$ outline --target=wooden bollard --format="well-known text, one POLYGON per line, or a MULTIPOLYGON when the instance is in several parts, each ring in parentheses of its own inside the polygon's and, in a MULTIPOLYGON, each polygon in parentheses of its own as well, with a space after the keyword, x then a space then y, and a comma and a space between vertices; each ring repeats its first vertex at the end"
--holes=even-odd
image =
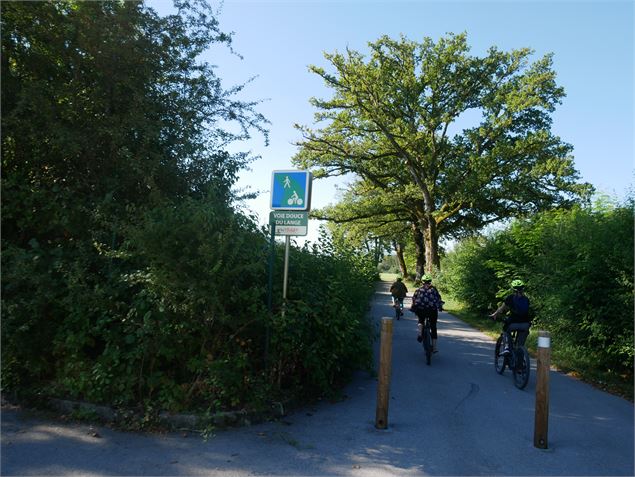
POLYGON ((534 447, 544 449, 548 449, 548 427, 549 405, 549 382, 550 360, 551 349, 550 340, 550 334, 545 331, 539 331, 537 358, 537 377, 536 390, 535 413, 534 447))
POLYGON ((392 346, 393 318, 382 317, 380 349, 380 356, 378 380, 376 416, 375 425, 376 429, 386 429, 388 424, 389 391, 391 372, 392 346))

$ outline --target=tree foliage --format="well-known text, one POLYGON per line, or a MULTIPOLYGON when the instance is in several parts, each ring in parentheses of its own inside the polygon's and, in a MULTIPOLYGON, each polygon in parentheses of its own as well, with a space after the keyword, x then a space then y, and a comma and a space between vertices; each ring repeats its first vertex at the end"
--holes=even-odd
POLYGON ((233 98, 241 87, 225 90, 210 65, 198 62, 196 57, 213 43, 230 43, 231 38, 219 30, 217 21, 205 15, 205 4, 179 4, 180 13, 162 19, 138 2, 9 2, 3 6, 2 23, 2 162, 4 239, 24 245, 34 237, 43 242, 87 238, 104 215, 125 215, 128 205, 144 206, 213 189, 227 200, 238 171, 249 158, 244 154, 230 155, 222 150, 230 141, 246 137, 250 126, 263 130, 264 118, 253 110, 254 105, 233 98), (221 127, 226 120, 235 122, 242 133, 231 133, 221 127))
POLYGON ((414 213, 425 240, 426 266, 429 270, 439 266, 438 242, 440 237, 478 229, 493 221, 559 206, 567 206, 590 193, 590 185, 577 183, 578 175, 573 166, 572 147, 551 133, 551 114, 565 93, 556 83, 550 54, 530 64, 531 49, 503 52, 492 46, 484 57, 470 56, 466 35, 451 34, 435 43, 427 37, 420 44, 403 38, 395 40, 385 36, 370 44, 368 58, 356 51, 324 54, 333 71, 315 66, 310 67, 333 91, 332 99, 311 99, 317 110, 315 122, 325 124, 319 129, 298 126, 303 135, 294 163, 315 170, 316 177, 349 174, 354 174, 367 190, 376 189, 382 193, 401 196, 400 202, 414 213), (468 125, 467 116, 481 116, 477 125, 468 125))
MULTIPOLYGON (((268 399, 329 393, 354 367, 367 364, 371 346, 363 308, 372 289, 367 259, 328 248, 293 252, 294 265, 311 271, 311 287, 291 268, 291 302, 282 314, 280 285, 275 286, 275 312, 266 310, 268 239, 251 218, 236 210, 233 187, 239 170, 251 159, 247 153, 229 154, 225 146, 256 131, 265 133, 266 120, 256 111, 256 102, 245 102, 236 97, 243 87, 223 88, 214 68, 198 60, 199 53, 213 46, 231 46, 231 36, 223 33, 204 2, 176 2, 178 13, 162 18, 139 2, 7 2, 2 5, 2 190, 2 390, 10 395, 74 398, 109 404, 172 410, 211 410, 263 405, 268 399), (360 285, 348 291, 347 283, 360 285)), ((282 251, 278 248, 276 270, 281 270, 282 251)))

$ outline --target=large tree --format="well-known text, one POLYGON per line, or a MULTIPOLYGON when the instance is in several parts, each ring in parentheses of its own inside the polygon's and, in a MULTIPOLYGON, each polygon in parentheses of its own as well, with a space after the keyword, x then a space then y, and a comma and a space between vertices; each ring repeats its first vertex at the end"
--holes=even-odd
POLYGON ((419 44, 402 37, 397 41, 385 36, 369 45, 369 58, 354 50, 324 55, 335 71, 311 65, 309 70, 322 77, 334 93, 331 99, 310 99, 317 109, 316 122, 324 124, 319 130, 297 125, 303 136, 293 162, 298 166, 313 169, 317 177, 351 174, 384 190, 397 188, 406 195, 424 236, 427 271, 439 267, 439 240, 442 235, 466 229, 475 230, 497 220, 559 206, 567 206, 590 193, 591 185, 578 183, 578 174, 573 165, 572 147, 551 132, 551 114, 564 96, 564 90, 556 84, 551 54, 530 63, 531 49, 522 49, 503 52, 492 46, 483 57, 470 55, 466 34, 451 34, 435 43, 427 37, 419 44), (468 121, 476 117, 476 125, 468 121))

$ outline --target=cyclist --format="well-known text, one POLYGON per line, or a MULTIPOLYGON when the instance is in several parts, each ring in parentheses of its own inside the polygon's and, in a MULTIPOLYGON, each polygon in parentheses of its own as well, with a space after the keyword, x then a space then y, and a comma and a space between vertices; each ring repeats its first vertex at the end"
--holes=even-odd
POLYGON ((529 314, 529 310, 530 302, 524 292, 525 285, 522 280, 516 279, 510 282, 514 292, 507 296, 502 304, 490 317, 496 320, 498 316, 505 314, 509 311, 510 315, 503 321, 504 341, 504 348, 501 354, 510 354, 511 338, 508 332, 516 331, 518 344, 523 347, 528 336, 531 320, 529 314))
POLYGON ((418 318, 418 332, 417 341, 422 342, 422 331, 424 319, 428 317, 430 321, 432 344, 434 353, 438 352, 437 345, 437 328, 438 312, 443 310, 443 302, 440 294, 436 288, 432 284, 432 277, 426 273, 422 278, 422 285, 413 293, 412 304, 410 310, 414 312, 418 318))
MULTIPOLYGON (((402 278, 397 278, 397 280, 391 285, 390 290, 392 296, 393 306, 398 306, 400 311, 403 308, 403 301, 407 294, 407 289, 406 285, 402 282, 402 278)), ((399 315, 403 315, 402 310, 399 315)))

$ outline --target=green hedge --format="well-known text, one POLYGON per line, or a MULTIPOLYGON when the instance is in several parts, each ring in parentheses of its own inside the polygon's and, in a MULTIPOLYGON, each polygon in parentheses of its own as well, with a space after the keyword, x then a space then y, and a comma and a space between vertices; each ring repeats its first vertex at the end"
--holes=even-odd
POLYGON ((115 251, 99 241, 89 245, 47 244, 46 248, 33 241, 27 250, 8 244, 2 253, 2 378, 3 392, 21 396, 55 396, 108 404, 180 411, 257 407, 280 397, 314 397, 332 392, 356 369, 370 364, 371 335, 365 314, 374 279, 369 260, 341 251, 331 250, 328 241, 309 249, 292 249, 289 284, 289 304, 282 313, 281 296, 283 245, 276 246, 275 311, 270 314, 266 306, 269 240, 252 220, 213 200, 186 199, 147 211, 121 233, 126 237, 115 251))
POLYGON ((509 290, 509 284, 513 278, 521 278, 526 281, 528 294, 535 312, 534 325, 552 332, 554 341, 570 362, 582 366, 593 366, 627 381, 633 379, 633 251, 634 247, 633 208, 630 203, 622 206, 605 205, 593 208, 575 208, 571 210, 544 213, 527 220, 515 222, 506 229, 487 237, 479 237, 463 241, 446 258, 443 265, 442 285, 455 297, 474 311, 481 313, 491 312, 509 290))
POLYGON ((242 84, 225 91, 215 69, 199 56, 211 47, 231 47, 231 35, 223 32, 205 1, 179 2, 178 12, 162 18, 141 2, 7 2, 2 12, 2 192, 2 391, 17 397, 65 397, 115 405, 174 410, 253 407, 287 395, 308 396, 328 393, 348 376, 352 368, 368 361, 370 345, 364 317, 371 279, 365 259, 323 242, 313 250, 293 250, 290 302, 283 316, 280 302, 282 248, 277 246, 275 312, 267 310, 268 237, 255 222, 232 208, 242 193, 234 188, 241 170, 255 158, 245 152, 227 153, 258 131, 267 142, 266 119, 256 110, 259 100, 241 100, 242 84))
MULTIPOLYGON (((350 250, 335 250, 331 242, 323 239, 319 244, 298 249, 293 249, 289 259, 288 304, 284 313, 280 309, 274 314, 272 324, 271 360, 277 384, 297 390, 299 394, 306 396, 331 394, 350 378, 352 372, 358 369, 370 369, 372 365, 372 353, 373 327, 367 317, 368 305, 378 276, 371 256, 360 255, 350 250)), ((281 295, 280 283, 274 289, 275 295, 281 295)), ((278 253, 284 252, 281 246, 278 253)), ((282 267, 281 256, 278 262, 282 267)))

